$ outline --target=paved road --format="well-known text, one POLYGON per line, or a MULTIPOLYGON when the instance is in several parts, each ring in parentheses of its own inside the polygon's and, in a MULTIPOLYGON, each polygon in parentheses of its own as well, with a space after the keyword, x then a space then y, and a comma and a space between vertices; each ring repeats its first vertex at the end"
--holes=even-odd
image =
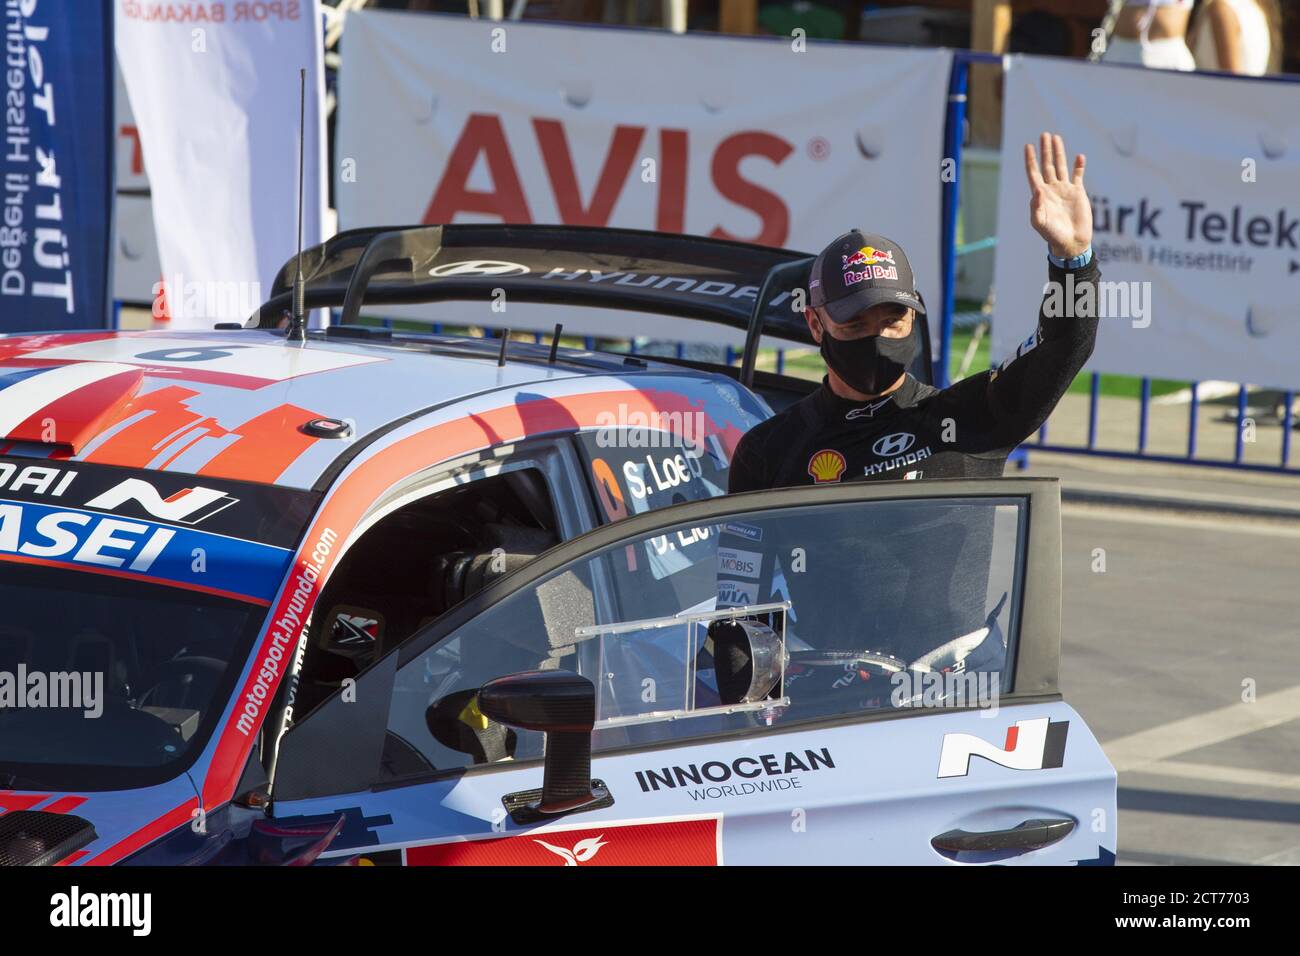
POLYGON ((1122 864, 1263 863, 1300 865, 1300 523, 1200 517, 1164 511, 1066 506, 1064 520, 1064 609, 1062 685, 1068 701, 1084 715, 1119 771, 1119 859, 1122 864), (1243 684, 1254 687, 1254 703, 1243 703, 1243 684), (1104 571, 1094 570, 1099 552, 1104 551, 1104 571))

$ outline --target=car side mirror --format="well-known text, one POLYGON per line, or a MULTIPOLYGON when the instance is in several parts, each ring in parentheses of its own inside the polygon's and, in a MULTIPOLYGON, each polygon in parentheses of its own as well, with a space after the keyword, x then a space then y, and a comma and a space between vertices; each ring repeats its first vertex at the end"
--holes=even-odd
POLYGON ((478 692, 478 708, 486 718, 511 727, 546 733, 543 789, 507 795, 502 801, 514 820, 520 823, 555 817, 559 815, 611 805, 612 798, 602 783, 591 779, 591 734, 595 722, 596 700, 595 687, 589 679, 567 671, 527 671, 499 677, 483 685, 478 692))

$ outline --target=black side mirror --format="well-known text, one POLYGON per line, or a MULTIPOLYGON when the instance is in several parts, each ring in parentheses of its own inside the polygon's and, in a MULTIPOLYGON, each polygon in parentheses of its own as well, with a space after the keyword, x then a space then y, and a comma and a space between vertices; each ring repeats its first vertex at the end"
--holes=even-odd
POLYGON ((546 732, 547 736, 542 790, 508 795, 503 801, 514 820, 521 823, 611 805, 612 798, 602 783, 591 779, 591 735, 595 720, 595 687, 587 678, 565 671, 527 671, 500 677, 482 685, 478 695, 478 708, 484 716, 501 724, 521 729, 546 732))

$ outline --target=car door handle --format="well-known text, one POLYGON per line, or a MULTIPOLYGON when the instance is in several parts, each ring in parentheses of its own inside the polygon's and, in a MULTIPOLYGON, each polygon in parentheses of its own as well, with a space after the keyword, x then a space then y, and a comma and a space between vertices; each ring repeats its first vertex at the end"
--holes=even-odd
POLYGON ((990 831, 974 832, 958 829, 948 831, 933 838, 931 842, 934 849, 957 852, 1008 850, 1034 850, 1056 843, 1070 834, 1076 826, 1074 819, 1031 819, 1011 828, 990 831))

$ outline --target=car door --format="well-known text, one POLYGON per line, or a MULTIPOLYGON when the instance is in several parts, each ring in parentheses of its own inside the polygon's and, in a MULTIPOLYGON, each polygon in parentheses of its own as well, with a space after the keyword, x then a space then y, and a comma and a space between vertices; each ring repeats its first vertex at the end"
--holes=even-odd
POLYGON ((1051 479, 1001 479, 853 484, 772 491, 687 502, 627 518, 566 542, 452 610, 362 674, 352 691, 328 701, 285 736, 272 793, 274 817, 287 827, 346 818, 325 856, 411 864, 922 864, 1110 862, 1115 849, 1115 775, 1090 730, 1059 694, 1060 568, 1059 490, 1051 479), (590 770, 592 799, 572 812, 525 813, 557 778, 573 775, 571 739, 491 718, 491 680, 512 673, 544 698, 547 679, 588 685, 594 704, 590 770))

